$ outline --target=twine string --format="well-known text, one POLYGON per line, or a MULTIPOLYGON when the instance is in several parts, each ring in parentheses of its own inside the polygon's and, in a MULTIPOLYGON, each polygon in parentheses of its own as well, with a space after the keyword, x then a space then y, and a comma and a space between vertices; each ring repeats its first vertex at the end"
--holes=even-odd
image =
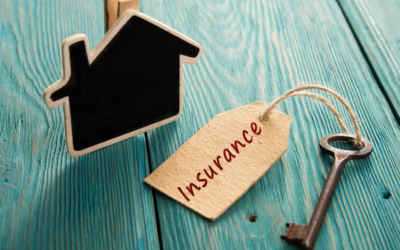
POLYGON ((336 109, 332 106, 331 102, 319 95, 313 93, 307 92, 298 92, 300 91, 310 89, 317 89, 325 91, 331 94, 337 98, 346 108, 350 115, 351 119, 353 122, 356 133, 356 139, 353 143, 355 147, 361 147, 361 134, 359 126, 358 126, 356 117, 353 111, 348 103, 345 98, 341 96, 336 92, 331 89, 322 86, 316 85, 309 85, 307 86, 301 86, 290 90, 280 97, 272 102, 266 109, 263 114, 260 118, 260 121, 264 121, 270 118, 270 113, 278 104, 280 102, 290 97, 303 96, 308 96, 318 100, 325 104, 334 114, 339 124, 343 129, 345 133, 349 134, 349 132, 336 109))

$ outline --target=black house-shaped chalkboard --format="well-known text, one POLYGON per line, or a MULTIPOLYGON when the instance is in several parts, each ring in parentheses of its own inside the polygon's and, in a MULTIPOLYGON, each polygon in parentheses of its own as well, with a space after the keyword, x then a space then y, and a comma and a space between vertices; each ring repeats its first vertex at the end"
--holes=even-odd
POLYGON ((63 61, 63 78, 47 89, 43 94, 46 104, 51 108, 64 104, 65 127, 68 152, 73 156, 81 155, 98 149, 170 122, 178 118, 182 110, 182 63, 195 63, 201 55, 202 50, 201 46, 188 38, 160 23, 136 11, 127 10, 112 27, 96 48, 89 54, 88 38, 83 35, 75 35, 65 40, 62 45, 63 61))

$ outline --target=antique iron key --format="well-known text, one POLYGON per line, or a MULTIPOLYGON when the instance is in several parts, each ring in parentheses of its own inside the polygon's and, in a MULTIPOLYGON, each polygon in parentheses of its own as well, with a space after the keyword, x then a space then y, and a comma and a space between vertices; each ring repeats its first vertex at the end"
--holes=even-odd
POLYGON ((347 162, 353 159, 359 159, 368 157, 372 152, 373 145, 363 137, 362 140, 363 148, 355 151, 350 151, 338 149, 328 144, 334 141, 350 141, 355 139, 355 136, 346 134, 331 134, 323 137, 320 141, 320 147, 322 151, 334 157, 334 162, 333 162, 327 179, 312 217, 308 225, 299 225, 289 222, 286 223, 288 230, 286 234, 282 234, 281 238, 291 244, 301 245, 301 249, 313 249, 314 246, 328 209, 341 175, 347 162))

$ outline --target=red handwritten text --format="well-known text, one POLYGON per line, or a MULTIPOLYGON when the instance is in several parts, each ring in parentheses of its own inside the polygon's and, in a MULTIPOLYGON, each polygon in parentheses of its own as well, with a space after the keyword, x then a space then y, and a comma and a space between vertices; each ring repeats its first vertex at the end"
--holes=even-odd
MULTIPOLYGON (((219 155, 212 161, 219 170, 223 171, 223 168, 220 162, 220 159, 225 159, 226 162, 229 163, 234 160, 235 157, 240 154, 239 145, 242 149, 246 147, 246 144, 239 141, 240 140, 235 140, 233 144, 230 145, 233 150, 226 148, 222 151, 223 158, 219 155), (237 155, 233 154, 236 153, 237 155)), ((219 174, 209 165, 210 175, 206 169, 203 169, 205 174, 207 178, 201 176, 201 172, 197 173, 196 179, 199 186, 195 185, 194 183, 190 183, 186 188, 190 194, 194 197, 195 196, 194 189, 199 190, 206 187, 208 183, 207 177, 209 180, 214 179, 214 177, 219 174)), ((253 141, 253 136, 249 136, 249 132, 247 130, 242 131, 243 140, 250 145, 253 141)), ((262 131, 255 122, 254 122, 249 125, 254 135, 260 135, 262 131)), ((185 199, 189 202, 191 201, 179 186, 178 189, 185 199)))

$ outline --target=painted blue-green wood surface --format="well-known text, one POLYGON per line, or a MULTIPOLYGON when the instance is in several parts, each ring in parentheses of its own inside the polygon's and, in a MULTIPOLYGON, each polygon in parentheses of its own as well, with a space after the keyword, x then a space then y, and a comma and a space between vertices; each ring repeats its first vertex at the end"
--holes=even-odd
MULTIPOLYGON (((400 152, 400 129, 383 94, 378 86, 336 1, 308 0, 259 0, 229 1, 223 0, 193 1, 142 0, 141 11, 176 29, 197 41, 204 47, 203 55, 196 65, 184 65, 184 104, 182 117, 173 123, 149 132, 148 141, 152 168, 155 169, 203 126, 218 113, 258 101, 269 102, 286 91, 300 84, 318 83, 333 88, 347 98, 356 112, 363 135, 374 143, 375 150, 372 156, 367 159, 349 163, 343 174, 316 245, 317 249, 383 249, 400 247, 400 204, 399 200, 400 152)), ((156 203, 158 211, 162 246, 166 249, 268 249, 293 248, 278 237, 285 232, 285 222, 308 223, 328 173, 332 159, 321 153, 318 143, 321 137, 330 133, 341 132, 332 114, 317 102, 304 98, 286 100, 277 108, 292 116, 289 147, 285 155, 246 194, 215 222, 210 222, 160 193, 156 193, 156 203), (245 219, 247 214, 256 214, 258 219, 254 224, 245 219)), ((345 115, 346 124, 351 128, 351 122, 343 106, 334 101, 341 114, 345 115)))
POLYGON ((83 33, 88 36, 92 49, 104 35, 103 26, 103 0, 92 1, 62 0, 31 1, 27 0, 16 1, 0 0, 0 249, 155 249, 159 248, 152 191, 141 182, 149 173, 149 167, 145 139, 145 135, 141 135, 79 158, 72 158, 67 154, 64 139, 64 127, 61 107, 51 110, 46 107, 41 96, 42 92, 54 82, 61 78, 61 58, 60 47, 62 40, 76 33, 83 33))
MULTIPOLYGON (((153 191, 142 183, 143 178, 160 165, 216 114, 257 101, 269 102, 289 89, 302 84, 318 83, 333 88, 347 98, 356 111, 362 132, 375 146, 374 154, 367 159, 349 163, 341 179, 316 245, 316 249, 400 249, 400 206, 398 198, 400 191, 400 128, 390 107, 395 99, 380 89, 384 82, 379 72, 380 68, 391 84, 395 84, 396 74, 388 76, 384 64, 369 64, 359 47, 351 30, 355 30, 360 41, 357 26, 369 26, 359 18, 345 17, 341 9, 364 10, 343 0, 341 6, 334 0, 245 0, 241 1, 213 0, 141 0, 141 11, 192 38, 204 47, 204 52, 197 64, 184 66, 184 101, 183 114, 176 122, 84 156, 72 158, 66 154, 61 107, 50 111, 41 99, 42 91, 61 77, 61 62, 60 45, 63 39, 77 33, 87 34, 92 49, 103 36, 103 0, 14 1, 0 0, 0 249, 158 249, 229 249, 296 249, 281 240, 279 236, 285 232, 285 222, 308 223, 328 173, 332 159, 320 152, 318 142, 323 135, 341 131, 331 113, 319 103, 306 98, 288 99, 277 108, 292 116, 289 150, 258 183, 215 222, 210 222, 160 193, 153 200, 153 191), (253 223, 246 219, 246 215, 257 215, 257 221, 253 223)), ((353 128, 343 105, 333 101, 345 119, 347 126, 353 128)), ((396 28, 396 24, 382 23, 380 19, 374 22, 375 26, 396 28)), ((400 62, 396 56, 387 56, 393 58, 392 69, 400 62)))
POLYGON ((367 59, 372 66, 376 75, 379 84, 381 85, 396 118, 400 123, 400 27, 400 1, 394 0, 338 0, 353 30, 361 45, 367 59))

